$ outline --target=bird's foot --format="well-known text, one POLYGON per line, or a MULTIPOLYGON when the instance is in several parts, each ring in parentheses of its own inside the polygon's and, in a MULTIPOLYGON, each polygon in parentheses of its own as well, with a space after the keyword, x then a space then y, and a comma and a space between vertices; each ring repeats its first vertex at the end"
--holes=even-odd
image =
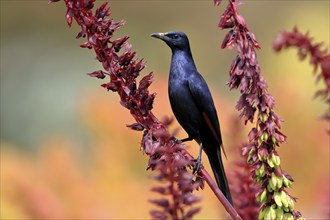
POLYGON ((195 164, 193 168, 193 174, 197 173, 202 167, 203 169, 203 166, 201 162, 201 158, 199 155, 195 161, 194 159, 195 163, 195 164))
POLYGON ((195 164, 193 170, 193 174, 199 171, 202 167, 201 158, 202 160, 202 150, 203 146, 201 142, 200 145, 199 154, 195 162, 195 164))
POLYGON ((174 142, 178 144, 193 140, 194 140, 194 139, 190 137, 182 139, 181 140, 176 138, 177 137, 173 137, 171 138, 175 141, 174 142))
POLYGON ((193 140, 195 139, 191 137, 188 137, 180 140, 181 143, 193 140))
POLYGON ((177 139, 176 137, 172 137, 173 141, 177 144, 183 143, 180 141, 182 140, 177 139))

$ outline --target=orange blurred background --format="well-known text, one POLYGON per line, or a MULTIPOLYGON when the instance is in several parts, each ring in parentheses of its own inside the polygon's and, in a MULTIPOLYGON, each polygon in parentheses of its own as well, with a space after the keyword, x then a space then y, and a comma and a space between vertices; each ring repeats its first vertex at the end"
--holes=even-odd
MULTIPOLYGON (((152 171, 146 171, 148 158, 138 149, 142 133, 127 130, 126 125, 134 122, 128 112, 120 106, 117 95, 106 91, 98 85, 103 83, 84 74, 101 68, 91 51, 79 47, 81 41, 74 40, 78 29, 75 24, 70 30, 66 27, 64 3, 49 4, 45 1, 1 1, 1 186, 0 197, 1 219, 148 219, 152 206, 147 200, 158 196, 150 192, 151 186, 159 184, 150 178, 152 171)), ((328 109, 321 100, 313 100, 314 93, 325 85, 321 83, 316 85, 312 67, 306 62, 299 62, 293 49, 276 55, 271 50, 271 43, 279 30, 291 30, 295 24, 303 31, 309 30, 316 41, 323 41, 329 46, 329 1, 245 1, 240 11, 262 47, 258 54, 263 74, 276 101, 278 114, 284 119, 283 130, 288 137, 288 142, 279 148, 283 168, 294 177, 295 183, 290 193, 299 198, 296 207, 308 219, 327 219, 329 195, 329 136, 326 132, 330 125, 318 118, 328 109)), ((170 60, 170 50, 163 43, 149 37, 150 33, 181 29, 188 34, 196 64, 209 84, 215 100, 228 157, 225 166, 229 173, 236 169, 233 163, 239 159, 237 143, 246 141, 248 127, 238 132, 234 130, 234 123, 238 114, 234 107, 239 95, 237 91, 230 91, 225 84, 228 79, 228 71, 235 52, 220 49, 220 44, 226 32, 217 29, 218 18, 226 5, 225 0, 220 7, 214 7, 211 1, 110 1, 114 19, 126 19, 127 23, 116 35, 130 35, 130 42, 140 58, 145 57, 148 66, 144 73, 154 71, 154 82, 150 90, 157 92, 154 110, 156 117, 172 116, 167 96, 167 76, 170 60)), ((227 219, 226 213, 207 187, 196 193, 204 198, 199 204, 203 208, 195 219, 227 219)), ((187 144, 188 150, 197 156, 197 145, 192 142, 187 144)), ((181 128, 179 138, 185 137, 185 133, 181 128)), ((176 123, 171 126, 172 131, 180 126, 176 123)), ((204 165, 209 169, 205 156, 204 165)))

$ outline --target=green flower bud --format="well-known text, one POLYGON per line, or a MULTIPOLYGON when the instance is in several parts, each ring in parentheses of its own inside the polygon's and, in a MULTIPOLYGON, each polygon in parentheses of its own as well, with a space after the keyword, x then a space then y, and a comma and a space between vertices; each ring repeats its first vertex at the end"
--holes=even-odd
POLYGON ((273 187, 274 185, 274 191, 276 189, 277 185, 277 177, 274 173, 274 171, 271 175, 271 177, 270 182, 271 180, 273 187))
POLYGON ((265 214, 264 219, 271 220, 272 218, 271 208, 270 207, 266 207, 268 208, 266 213, 265 214))
POLYGON ((272 154, 271 159, 273 163, 277 166, 281 165, 280 164, 280 157, 274 154, 272 154))
POLYGON ((267 202, 267 191, 268 190, 264 189, 260 196, 260 200, 258 200, 262 203, 267 202))
POLYGON ((282 190, 280 193, 281 201, 284 207, 288 208, 288 197, 286 193, 282 190))
POLYGON ((268 184, 267 183, 267 188, 268 192, 270 192, 274 191, 274 190, 271 185, 271 184, 270 180, 268 184))
POLYGON ((255 170, 256 177, 257 176, 259 176, 260 172, 259 168, 255 170))
POLYGON ((292 211, 294 210, 294 203, 293 199, 288 196, 287 197, 289 210, 292 211))
POLYGON ((276 208, 275 210, 276 206, 275 204, 270 207, 270 212, 271 220, 276 220, 276 208))
POLYGON ((265 132, 264 135, 264 141, 267 141, 269 136, 268 133, 265 132))
POLYGON ((258 155, 257 155, 259 160, 261 161, 262 159, 261 155, 258 153, 258 155))
POLYGON ((287 187, 289 186, 289 180, 284 176, 286 175, 282 175, 283 180, 283 184, 287 187))
POLYGON ((247 163, 250 164, 252 164, 251 158, 252 160, 252 155, 249 154, 247 159, 247 163))
POLYGON ((281 188, 283 185, 283 179, 281 177, 277 177, 277 184, 278 188, 281 188))
POLYGON ((269 192, 275 191, 276 188, 271 180, 268 181, 267 189, 269 187, 271 190, 269 192))
POLYGON ((251 160, 252 156, 254 152, 254 149, 253 148, 249 151, 247 161, 248 164, 252 164, 253 162, 251 160))
POLYGON ((283 209, 280 207, 279 206, 276 210, 276 220, 283 220, 284 214, 283 209))
POLYGON ((268 158, 267 161, 268 165, 272 168, 275 166, 272 160, 268 158))
POLYGON ((254 181, 260 184, 262 183, 262 178, 261 177, 257 177, 253 180, 256 180, 254 181))
POLYGON ((271 139, 274 145, 278 144, 277 143, 277 141, 274 135, 271 135, 271 139))
POLYGON ((260 142, 264 142, 267 141, 268 137, 268 133, 266 132, 265 132, 260 136, 259 140, 260 142))
POLYGON ((294 218, 292 214, 290 213, 285 213, 283 217, 283 220, 294 220, 294 218))
POLYGON ((253 154, 255 150, 253 149, 255 148, 251 148, 251 149, 248 154, 251 155, 253 154))
POLYGON ((265 214, 268 214, 270 207, 267 207, 265 208, 259 212, 258 220, 262 220, 266 218, 263 218, 267 215, 265 214))
POLYGON ((268 117, 269 116, 265 113, 263 114, 261 114, 260 119, 261 123, 262 121, 263 123, 267 121, 268 117))
POLYGON ((264 154, 262 159, 264 160, 262 161, 267 161, 268 157, 268 155, 266 154, 264 154))
POLYGON ((263 162, 262 165, 257 169, 255 171, 256 176, 264 177, 266 173, 265 170, 265 166, 263 162))
POLYGON ((259 171, 260 177, 264 177, 266 173, 265 170, 265 166, 263 162, 261 166, 259 169, 259 171))
POLYGON ((279 192, 275 192, 274 194, 274 198, 275 202, 276 203, 278 207, 282 207, 282 203, 281 199, 280 194, 279 192))

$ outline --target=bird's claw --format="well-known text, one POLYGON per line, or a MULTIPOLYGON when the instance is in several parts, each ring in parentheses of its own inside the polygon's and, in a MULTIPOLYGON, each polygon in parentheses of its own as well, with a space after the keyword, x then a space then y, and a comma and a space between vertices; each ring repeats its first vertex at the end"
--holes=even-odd
POLYGON ((176 137, 172 137, 173 141, 177 144, 183 143, 180 141, 182 140, 177 139, 176 137))
POLYGON ((199 155, 195 161, 195 164, 193 168, 193 174, 194 174, 199 171, 202 167, 201 158, 200 159, 199 155))

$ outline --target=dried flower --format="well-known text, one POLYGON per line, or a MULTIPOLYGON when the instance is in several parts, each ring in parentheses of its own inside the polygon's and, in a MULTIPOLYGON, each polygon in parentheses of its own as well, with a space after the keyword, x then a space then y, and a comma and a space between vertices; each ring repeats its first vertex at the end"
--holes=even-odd
POLYGON ((281 127, 281 118, 273 111, 275 104, 274 99, 267 89, 268 85, 262 76, 260 67, 258 63, 256 51, 260 47, 255 38, 254 34, 250 32, 244 19, 237 11, 237 7, 240 5, 240 1, 229 0, 229 4, 221 16, 219 24, 220 29, 231 28, 221 44, 221 48, 237 46, 237 55, 233 62, 229 73, 230 77, 228 84, 231 89, 239 89, 241 96, 236 106, 237 110, 240 111, 240 116, 244 118, 245 124, 250 122, 255 124, 248 136, 249 141, 245 146, 242 151, 252 171, 252 178, 260 185, 256 197, 261 204, 259 215, 259 219, 283 219, 281 218, 294 219, 301 218, 301 214, 294 209, 294 204, 295 198, 289 195, 285 189, 291 185, 293 181, 280 167, 280 159, 275 147, 286 141, 286 136, 280 131, 281 127))

